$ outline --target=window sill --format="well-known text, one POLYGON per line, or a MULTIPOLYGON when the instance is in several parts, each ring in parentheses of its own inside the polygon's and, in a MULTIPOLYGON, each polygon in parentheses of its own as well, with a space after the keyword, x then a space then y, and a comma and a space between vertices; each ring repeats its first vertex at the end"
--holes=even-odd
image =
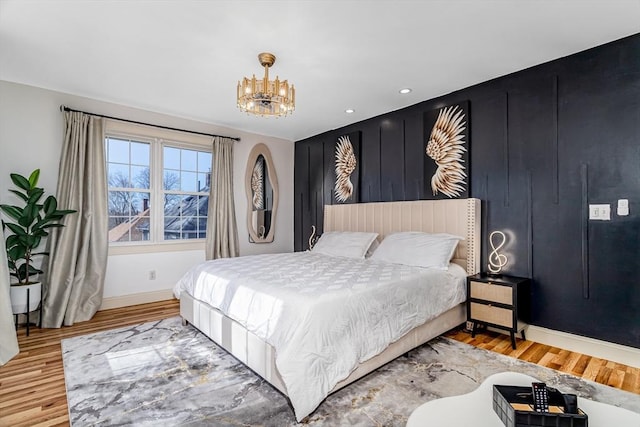
POLYGON ((117 245, 109 246, 108 255, 111 256, 135 254, 143 254, 165 252, 177 252, 186 251, 205 250, 205 244, 204 240, 196 241, 163 243, 145 244, 121 245, 117 245))

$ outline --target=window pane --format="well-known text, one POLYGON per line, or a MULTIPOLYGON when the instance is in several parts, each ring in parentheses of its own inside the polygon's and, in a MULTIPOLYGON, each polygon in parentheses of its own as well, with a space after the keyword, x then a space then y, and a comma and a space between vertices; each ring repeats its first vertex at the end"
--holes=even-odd
POLYGON ((182 196, 181 211, 181 216, 185 217, 197 215, 197 209, 196 202, 197 200, 195 196, 182 196))
POLYGON ((194 192, 198 190, 197 183, 197 173, 193 172, 183 172, 181 173, 180 188, 181 191, 194 192))
POLYGON ((109 191, 109 196, 108 204, 109 216, 114 218, 111 225, 115 226, 122 222, 129 221, 134 221, 141 216, 149 216, 149 205, 150 193, 141 193, 126 191, 109 191))
POLYGON ((206 231, 207 219, 205 218, 200 218, 198 219, 199 237, 202 238, 206 238, 206 231))
POLYGON ((119 216, 130 217, 131 193, 126 191, 109 191, 108 206, 110 216, 119 216))
POLYGON ((164 210, 164 216, 180 216, 180 206, 181 196, 177 195, 165 195, 164 210))
POLYGON ((192 150, 187 150, 183 149, 181 155, 181 169, 184 171, 193 171, 193 172, 197 171, 197 152, 192 150))
POLYGON ((140 215, 149 215, 150 199, 150 194, 145 192, 131 192, 131 216, 140 215))
POLYGON ((149 226, 151 220, 147 217, 109 217, 109 242, 147 241, 150 239, 149 226))
POLYGON ((164 225, 164 240, 173 240, 181 238, 181 217, 173 217, 165 216, 164 225))
POLYGON ((180 149, 175 148, 171 147, 164 147, 163 154, 163 158, 164 168, 175 169, 177 170, 180 169, 180 149))
POLYGON ((146 241, 150 240, 150 219, 147 217, 141 217, 130 230, 130 237, 131 241, 146 241))
POLYGON ((108 163, 108 186, 118 188, 130 188, 131 184, 129 174, 129 165, 116 164, 108 163))
POLYGON ((198 152, 198 171, 201 172, 206 172, 210 171, 212 164, 212 155, 211 153, 203 152, 198 152))
POLYGON ((107 162, 125 163, 129 164, 129 141, 121 140, 120 139, 108 138, 107 141, 108 148, 107 151, 107 162))
POLYGON ((109 219, 109 230, 110 230, 123 223, 128 221, 129 217, 120 217, 110 216, 109 219))
POLYGON ((199 173, 197 174, 198 178, 198 182, 197 191, 202 192, 207 192, 209 191, 210 181, 210 177, 208 173, 199 173))
POLYGON ((165 169, 163 179, 163 190, 179 190, 180 186, 180 176, 179 171, 169 169, 165 169))
POLYGON ((145 166, 131 166, 132 183, 134 188, 150 189, 150 171, 149 167, 145 166))
POLYGON ((191 217, 183 221, 182 236, 183 239, 194 239, 198 238, 197 221, 196 217, 191 217))
POLYGON ((208 208, 208 204, 209 196, 197 196, 199 197, 198 208, 198 216, 207 218, 208 208))
POLYGON ((150 166, 150 148, 148 143, 131 142, 131 164, 142 166, 150 166))

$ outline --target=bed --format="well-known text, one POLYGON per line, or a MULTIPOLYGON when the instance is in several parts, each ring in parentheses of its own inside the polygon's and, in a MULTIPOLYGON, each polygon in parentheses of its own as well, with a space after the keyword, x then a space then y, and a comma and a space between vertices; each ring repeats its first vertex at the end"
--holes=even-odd
POLYGON ((402 291, 394 292, 405 300, 380 305, 380 294, 372 296, 370 304, 366 298, 386 286, 386 278, 404 277, 410 285, 403 285, 403 289, 424 287, 430 281, 448 278, 460 282, 461 277, 479 272, 480 202, 476 199, 391 202, 325 206, 323 232, 376 232, 379 240, 393 233, 414 231, 462 236, 451 259, 452 265, 447 271, 440 272, 375 262, 368 259, 354 261, 335 258, 328 260, 326 256, 312 252, 244 257, 204 263, 188 272, 176 286, 175 293, 180 299, 180 313, 184 320, 194 326, 290 398, 298 422, 311 414, 327 395, 349 384, 397 357, 460 324, 465 321, 464 297, 458 290, 445 297, 454 306, 444 309, 421 305, 421 298, 410 297, 402 291), (377 335, 361 340, 353 349, 344 347, 342 340, 333 347, 327 346, 322 325, 327 325, 327 329, 339 329, 350 343, 353 337, 363 336, 362 327, 352 326, 360 320, 350 320, 355 314, 334 307, 338 301, 350 301, 358 312, 373 304, 376 327, 368 329, 382 331, 385 341, 377 335), (318 302, 322 308, 319 313, 326 318, 319 322, 306 315, 305 300, 296 296, 292 302, 280 303, 281 294, 296 284, 295 279, 305 284, 296 292, 309 293, 304 297, 318 302), (322 294, 325 288, 317 287, 314 275, 327 276, 326 283, 344 282, 336 298, 333 291, 322 294), (287 314, 293 310, 299 317, 300 327, 292 326, 282 332, 271 326, 294 316, 287 314), (285 290, 279 290, 270 283, 259 284, 249 295, 248 284, 255 282, 256 275, 274 282, 283 282, 285 290), (219 290, 230 286, 234 284, 232 296, 221 297, 219 290), (212 291, 205 281, 214 283, 218 291, 212 291), (394 316, 409 317, 400 323, 394 316), (401 325, 396 328, 385 327, 388 323, 401 325), (294 349, 284 346, 299 341, 294 349), (248 301, 247 307, 236 303, 242 300, 248 301), (350 280, 336 280, 350 274, 350 280))

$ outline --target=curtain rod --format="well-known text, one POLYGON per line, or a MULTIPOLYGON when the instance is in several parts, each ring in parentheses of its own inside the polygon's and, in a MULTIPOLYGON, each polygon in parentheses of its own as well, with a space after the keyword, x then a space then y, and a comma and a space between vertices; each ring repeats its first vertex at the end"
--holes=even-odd
POLYGON ((231 139, 235 141, 239 141, 242 140, 238 137, 231 137, 189 130, 182 129, 159 125, 151 124, 143 122, 120 118, 99 114, 84 111, 70 108, 63 105, 59 106, 61 111, 76 112, 80 112, 86 114, 103 118, 111 119, 125 122, 130 123, 143 125, 148 126, 152 126, 158 128, 169 130, 189 133, 213 137, 222 137, 231 139))

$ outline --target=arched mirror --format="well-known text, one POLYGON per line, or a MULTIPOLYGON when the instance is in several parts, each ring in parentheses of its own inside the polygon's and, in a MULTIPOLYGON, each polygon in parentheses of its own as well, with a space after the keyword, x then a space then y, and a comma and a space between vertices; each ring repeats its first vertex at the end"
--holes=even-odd
POLYGON ((247 198, 247 226, 249 233, 249 241, 253 243, 269 243, 274 241, 275 222, 278 200, 278 186, 276 173, 268 147, 262 142, 253 147, 249 155, 245 177, 245 187, 247 198))

